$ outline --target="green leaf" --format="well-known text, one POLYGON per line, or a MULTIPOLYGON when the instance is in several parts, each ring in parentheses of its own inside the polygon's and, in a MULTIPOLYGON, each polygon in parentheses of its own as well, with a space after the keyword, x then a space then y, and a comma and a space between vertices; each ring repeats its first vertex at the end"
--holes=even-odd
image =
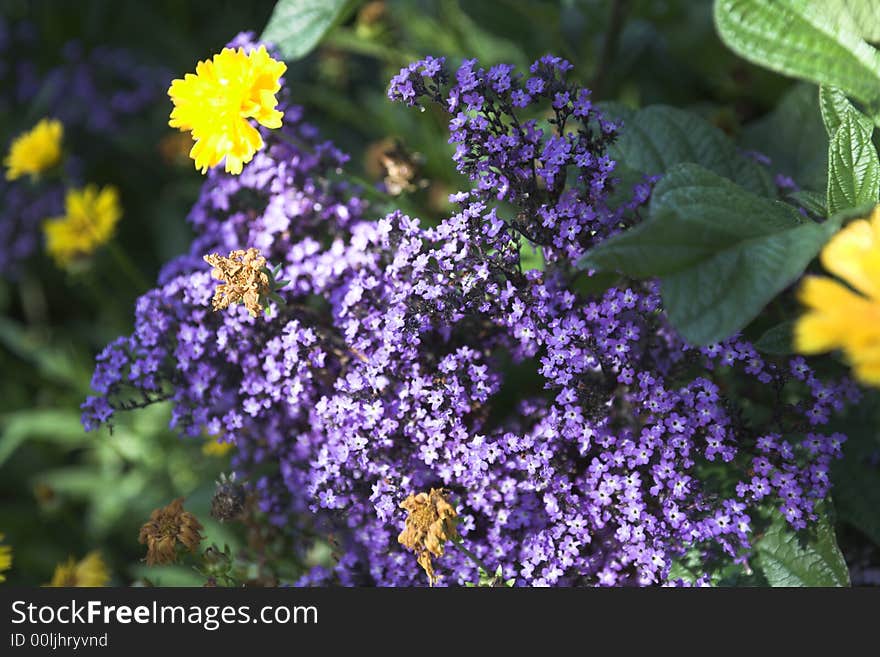
POLYGON ((842 587, 850 585, 848 569, 837 543, 835 533, 828 519, 822 515, 818 523, 814 523, 811 530, 798 533, 792 531, 783 516, 776 511, 772 524, 755 545, 757 566, 762 570, 771 586, 778 587, 842 587))
POLYGON ((867 117, 856 111, 854 107, 840 88, 824 85, 820 87, 819 98, 819 104, 823 121, 829 139, 833 137, 842 122, 844 117, 852 114, 866 130, 872 130, 872 121, 867 117))
POLYGON ((695 163, 731 180, 756 193, 769 196, 775 195, 775 187, 767 171, 754 161, 740 154, 729 138, 719 129, 695 114, 668 106, 654 105, 630 114, 628 118, 624 118, 624 127, 619 138, 609 149, 610 156, 632 169, 650 175, 665 173, 675 165, 688 162, 695 163))
POLYGON ((825 193, 814 192, 807 190, 801 190, 788 194, 787 197, 798 205, 802 207, 807 211, 818 217, 825 217, 827 213, 826 198, 825 193))
POLYGON ((819 110, 819 100, 814 84, 799 83, 786 93, 775 109, 764 117, 747 125, 743 130, 740 140, 742 146, 762 153, 770 158, 772 171, 789 175, 802 187, 824 193, 827 186, 827 170, 828 140, 819 110))
POLYGON ((880 186, 880 160, 872 141, 873 126, 871 121, 847 103, 846 105, 835 106, 830 125, 839 117, 840 121, 829 143, 829 165, 827 199, 829 214, 865 204, 877 202, 880 186), (839 108, 843 113, 836 113, 839 108))
POLYGON ((866 0, 825 0, 834 8, 839 7, 841 11, 847 11, 864 39, 871 42, 880 42, 880 12, 878 12, 876 3, 866 0))
POLYGON ((525 272, 534 269, 542 271, 545 269, 545 263, 542 248, 525 239, 523 239, 520 244, 519 251, 521 271, 525 272))
POLYGON ((33 439, 69 446, 78 446, 88 441, 81 424, 79 413, 66 410, 36 409, 28 409, 9 414, 3 417, 3 429, 0 435, 0 467, 8 460, 18 447, 27 441, 33 439))
POLYGON ((34 330, 30 331, 15 321, 0 316, 0 344, 20 358, 34 365, 42 376, 46 379, 86 393, 90 390, 88 371, 76 359, 72 351, 49 341, 48 336, 34 330))
POLYGON ((793 282, 840 224, 836 220, 819 224, 805 219, 791 206, 749 193, 728 180, 695 165, 683 164, 673 168, 655 188, 650 208, 651 220, 604 242, 589 252, 579 263, 580 267, 619 272, 638 278, 660 277, 664 307, 674 327, 691 343, 701 345, 722 340, 746 326, 774 296, 793 282))
POLYGON ((814 82, 838 87, 854 98, 875 107, 880 100, 880 53, 861 38, 858 28, 848 12, 837 11, 826 3, 813 0, 716 0, 714 10, 716 27, 723 42, 743 58, 780 73, 814 82))
POLYGON ((284 59, 289 61, 301 58, 310 52, 330 29, 342 21, 357 4, 356 0, 278 0, 271 16, 259 40, 275 45, 284 59))
POLYGON ((857 528, 872 540, 876 545, 880 546, 880 514, 876 513, 880 505, 880 478, 875 468, 870 468, 847 455, 842 461, 835 463, 833 470, 833 477, 835 504, 841 519, 857 528))
POLYGON ((785 355, 793 353, 793 332, 795 321, 791 320, 779 324, 767 330, 754 344, 755 348, 762 352, 775 355, 785 355))

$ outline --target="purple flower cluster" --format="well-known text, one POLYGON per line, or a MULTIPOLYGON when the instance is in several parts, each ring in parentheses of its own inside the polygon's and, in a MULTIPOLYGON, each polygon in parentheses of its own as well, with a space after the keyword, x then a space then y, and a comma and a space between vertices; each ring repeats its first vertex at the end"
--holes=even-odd
MULTIPOLYGON (((63 62, 46 72, 41 71, 34 59, 39 47, 39 36, 33 26, 26 22, 10 23, 0 16, 0 116, 8 117, 7 125, 15 126, 17 132, 33 127, 21 123, 22 117, 49 117, 61 120, 65 129, 65 143, 69 144, 76 132, 82 130, 95 134, 123 134, 134 118, 163 96, 170 73, 161 68, 140 63, 133 54, 123 49, 99 47, 86 54, 78 43, 72 41, 62 49, 63 62)), ((63 209, 63 184, 57 180, 42 180, 36 185, 26 178, 0 184, 0 276, 13 277, 19 272, 21 263, 35 251, 39 242, 39 227, 43 219, 60 214, 63 209)), ((79 181, 82 158, 68 157, 65 162, 65 175, 70 180, 79 181)), ((4 153, 16 134, 5 133, 4 153)))
POLYGON ((37 250, 40 238, 39 227, 43 219, 63 214, 63 187, 59 184, 47 184, 34 185, 27 181, 6 181, 4 177, 0 177, 0 277, 13 277, 18 273, 21 263, 37 250))
POLYGON ((440 104, 449 114, 450 143, 457 147, 453 158, 458 170, 475 182, 472 197, 512 202, 520 211, 508 220, 526 240, 543 247, 545 257, 574 259, 618 222, 619 217, 604 206, 615 164, 604 149, 614 138, 619 127, 594 109, 589 90, 575 87, 564 78, 572 65, 558 57, 546 56, 531 65, 529 78, 514 73, 513 67, 500 63, 487 71, 477 66, 476 60, 465 60, 456 73, 456 84, 445 91, 448 79, 444 60, 431 57, 412 63, 391 80, 388 98, 414 105, 424 100, 440 104), (549 115, 542 128, 539 110, 549 115), (567 179, 569 171, 576 177, 567 179))
MULTIPOLYGON (((237 178, 212 170, 190 218, 198 233, 190 255, 167 265, 158 286, 139 300, 134 333, 111 344, 100 354, 83 420, 89 430, 112 421, 113 412, 171 398, 174 424, 185 436, 206 432, 236 443, 235 468, 250 481, 269 520, 298 536, 331 535, 338 551, 335 566, 305 572, 301 584, 406 585, 426 583, 414 557, 396 543, 405 518, 398 504, 410 493, 444 487, 458 510, 462 538, 483 563, 524 585, 607 585, 668 583, 673 562, 690 550, 701 551, 708 575, 713 560, 746 556, 759 510, 778 506, 796 528, 815 516, 815 505, 828 491, 828 466, 844 437, 820 433, 830 414, 856 394, 849 382, 821 382, 802 361, 772 362, 739 338, 703 349, 690 348, 668 327, 655 285, 633 282, 596 293, 573 263, 588 247, 633 220, 650 195, 651 180, 637 186, 622 207, 610 207, 614 165, 604 150, 617 130, 590 105, 589 93, 566 81, 568 62, 545 56, 524 80, 505 65, 485 70, 466 60, 451 86, 442 60, 429 58, 400 71, 388 93, 395 100, 439 102, 449 113, 456 166, 471 178, 475 188, 451 195, 458 210, 434 227, 396 211, 376 220, 346 185, 327 180, 346 160, 289 106, 281 133, 266 134, 267 145, 237 178), (240 305, 218 314, 209 307, 213 284, 201 254, 257 246, 291 284, 280 292, 286 303, 255 319, 240 305), (520 251, 528 243, 542 248, 544 268, 524 269, 520 251), (779 437, 806 434, 801 442, 779 437)), ((477 566, 458 551, 450 550, 433 564, 446 585, 477 581, 477 566)))

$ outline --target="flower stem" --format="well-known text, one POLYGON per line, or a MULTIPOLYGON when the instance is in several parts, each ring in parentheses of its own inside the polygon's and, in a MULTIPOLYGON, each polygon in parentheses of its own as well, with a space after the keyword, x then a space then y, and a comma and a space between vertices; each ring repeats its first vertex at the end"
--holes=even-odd
POLYGON ((115 240, 110 240, 105 244, 116 263, 129 279, 131 283, 135 286, 140 295, 151 287, 146 279, 129 257, 124 250, 119 247, 115 240))
POLYGON ((458 540, 453 540, 452 545, 466 556, 480 569, 489 575, 491 572, 484 562, 471 551, 463 545, 463 539, 459 538, 458 540))

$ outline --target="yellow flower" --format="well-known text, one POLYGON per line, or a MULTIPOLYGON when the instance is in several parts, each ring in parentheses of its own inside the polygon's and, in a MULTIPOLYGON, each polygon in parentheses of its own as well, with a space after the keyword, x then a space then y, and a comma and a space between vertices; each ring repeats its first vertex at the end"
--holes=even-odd
MULTIPOLYGON (((12 562, 12 549, 10 546, 0 545, 0 582, 4 582, 6 578, 3 573, 11 568, 12 562)), ((0 541, 4 540, 4 534, 0 533, 0 541)))
POLYGON ((280 128, 283 114, 276 109, 277 101, 275 94, 280 90, 280 78, 286 70, 286 64, 272 59, 263 45, 247 54, 243 48, 234 49, 226 48, 212 59, 198 62, 195 73, 173 81, 168 91, 174 106, 168 124, 183 131, 191 131, 195 143, 190 152, 196 167, 205 173, 209 167, 216 167, 225 157, 225 171, 238 175, 244 166, 263 145, 262 137, 248 118, 268 128, 280 128))
POLYGON ((59 120, 42 119, 35 127, 19 136, 13 141, 8 154, 3 163, 7 167, 6 180, 14 180, 26 174, 30 175, 33 180, 37 179, 40 173, 56 165, 61 159, 61 144, 63 136, 63 127, 59 120))
POLYGON ((202 449, 202 453, 207 456, 222 457, 226 455, 235 448, 235 444, 231 442, 222 442, 216 439, 211 439, 203 444, 202 449))
POLYGON ((69 190, 66 195, 64 216, 46 220, 43 227, 47 250, 59 266, 64 267, 77 259, 92 254, 95 249, 108 241, 112 236, 116 225, 122 214, 117 189, 109 185, 100 190, 93 184, 81 190, 69 190))
POLYGON ((111 578, 107 567, 103 560, 99 551, 92 551, 77 563, 74 557, 70 557, 67 562, 57 565, 50 583, 45 586, 52 587, 105 587, 111 578))
POLYGON ((840 348, 852 366, 856 377, 866 384, 880 386, 880 205, 877 205, 869 218, 853 221, 835 235, 823 249, 821 259, 824 268, 847 283, 849 287, 829 277, 807 276, 799 290, 799 298, 810 310, 796 322, 794 334, 796 351, 810 355, 840 348))

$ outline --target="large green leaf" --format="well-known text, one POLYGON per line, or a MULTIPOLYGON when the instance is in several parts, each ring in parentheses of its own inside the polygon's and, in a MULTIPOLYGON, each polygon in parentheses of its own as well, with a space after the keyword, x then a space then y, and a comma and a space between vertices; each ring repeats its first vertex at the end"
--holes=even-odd
POLYGON ((771 159, 771 170, 791 176, 802 188, 825 192, 827 184, 827 166, 828 140, 819 110, 818 96, 814 84, 798 83, 786 94, 770 114, 745 126, 739 142, 747 148, 763 153, 771 159))
POLYGON ((828 4, 831 11, 839 10, 848 12, 862 37, 868 41, 875 42, 880 42, 880 14, 876 2, 869 0, 825 0, 828 4))
POLYGON ((643 173, 652 175, 664 173, 677 164, 688 162, 698 164, 727 178, 758 194, 775 195, 775 187, 767 171, 752 160, 740 154, 729 138, 719 129, 693 113, 667 106, 654 105, 630 114, 624 118, 624 128, 619 138, 609 149, 611 156, 628 167, 643 173))
POLYGON ((819 224, 803 218, 793 207, 749 193, 728 180, 696 165, 684 164, 673 168, 655 188, 651 203, 649 221, 607 240, 589 252, 580 263, 582 267, 605 271, 617 271, 637 278, 660 277, 664 306, 672 324, 692 344, 708 344, 725 338, 746 326, 772 298, 796 279, 839 225, 837 220, 819 224))
POLYGON ((877 201, 880 190, 880 160, 872 142, 873 122, 859 112, 844 98, 833 90, 823 90, 823 116, 828 130, 832 134, 829 145, 829 163, 827 197, 828 211, 832 213, 877 201))
POLYGON ((809 531, 794 533, 780 513, 776 513, 772 524, 755 545, 756 564, 763 572, 771 586, 780 587, 841 587, 850 585, 848 569, 837 543, 833 528, 827 518, 822 516, 819 522, 812 524, 809 531))
POLYGON ((849 12, 840 10, 831 4, 814 0, 715 0, 715 24, 723 41, 735 52, 746 59, 783 74, 804 79, 816 83, 836 86, 855 98, 876 107, 880 98, 880 53, 861 38, 859 29, 849 12))
POLYGON ((329 30, 344 19, 350 9, 358 3, 354 0, 278 0, 271 16, 259 40, 275 45, 285 60, 299 59, 309 53, 329 30))

